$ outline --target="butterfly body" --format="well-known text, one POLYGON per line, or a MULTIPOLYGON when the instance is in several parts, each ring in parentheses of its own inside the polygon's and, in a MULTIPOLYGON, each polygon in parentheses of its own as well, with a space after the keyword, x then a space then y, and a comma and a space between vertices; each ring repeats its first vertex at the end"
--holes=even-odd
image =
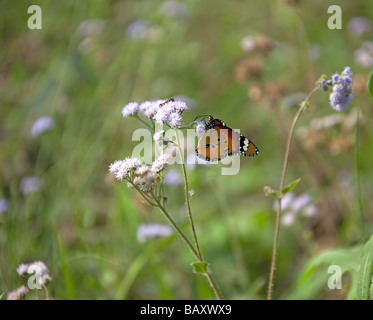
POLYGON ((243 156, 254 156, 259 154, 259 150, 249 139, 230 128, 226 126, 224 122, 209 115, 208 120, 205 126, 205 130, 197 146, 196 151, 197 156, 202 159, 208 161, 219 161, 228 156, 238 155, 243 156))

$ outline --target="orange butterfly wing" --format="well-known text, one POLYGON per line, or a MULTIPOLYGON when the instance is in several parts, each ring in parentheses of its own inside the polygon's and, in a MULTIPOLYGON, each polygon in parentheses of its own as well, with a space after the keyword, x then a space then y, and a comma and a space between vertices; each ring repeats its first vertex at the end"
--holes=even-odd
POLYGON ((196 152, 199 157, 207 161, 218 161, 228 156, 234 155, 249 156, 254 156, 259 154, 258 148, 247 138, 228 127, 221 121, 211 117, 209 124, 207 125, 207 129, 201 138, 196 149, 196 152))

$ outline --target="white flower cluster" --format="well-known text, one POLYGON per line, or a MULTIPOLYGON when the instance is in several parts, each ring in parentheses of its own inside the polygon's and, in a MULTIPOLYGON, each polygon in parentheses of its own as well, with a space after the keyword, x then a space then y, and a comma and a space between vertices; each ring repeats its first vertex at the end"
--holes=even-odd
POLYGON ((127 117, 135 115, 139 113, 145 117, 149 119, 153 119, 160 124, 166 124, 173 128, 177 128, 180 127, 182 119, 181 113, 189 108, 184 101, 180 100, 176 100, 171 98, 172 99, 164 100, 146 101, 140 104, 133 102, 129 103, 123 107, 122 112, 123 117, 127 117))

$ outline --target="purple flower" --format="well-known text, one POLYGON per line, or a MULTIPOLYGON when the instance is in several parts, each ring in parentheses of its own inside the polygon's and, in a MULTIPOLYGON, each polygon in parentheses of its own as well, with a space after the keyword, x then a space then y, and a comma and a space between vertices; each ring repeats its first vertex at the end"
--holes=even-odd
POLYGON ((180 126, 182 121, 181 112, 182 112, 188 109, 188 108, 187 104, 183 101, 179 100, 168 100, 170 101, 163 102, 159 104, 159 108, 155 115, 154 114, 153 118, 157 123, 162 124, 168 124, 171 128, 176 128, 180 126))
POLYGON ((148 23, 142 20, 137 20, 133 22, 127 27, 126 32, 127 37, 131 39, 143 39, 147 37, 149 30, 149 28, 148 23))
POLYGON ((333 84, 339 83, 340 81, 340 77, 339 73, 336 72, 336 73, 332 75, 331 79, 333 84))
POLYGON ((155 160, 152 164, 151 171, 155 173, 159 173, 161 171, 168 165, 170 158, 170 156, 164 153, 163 153, 156 159, 155 160))
POLYGON ((138 228, 137 233, 137 238, 140 243, 143 243, 152 238, 163 237, 167 237, 171 235, 172 235, 173 231, 171 227, 167 225, 157 224, 149 224, 145 225, 142 225, 138 228))
POLYGON ((371 27, 370 21, 367 18, 363 17, 354 17, 350 19, 347 26, 348 31, 354 36, 361 36, 370 31, 371 27))
POLYGON ((162 139, 163 138, 164 130, 160 130, 160 131, 155 132, 153 136, 153 140, 157 141, 162 139))
POLYGON ((167 171, 164 176, 164 183, 171 186, 177 186, 181 184, 182 182, 182 178, 179 172, 175 169, 171 169, 167 171))
POLYGON ((305 193, 300 195, 294 199, 293 200, 290 207, 290 210, 294 212, 298 212, 299 211, 308 205, 311 204, 312 200, 312 197, 308 194, 305 193))
POLYGON ((196 130, 196 132, 198 136, 202 135, 205 131, 206 129, 204 124, 203 121, 201 121, 198 120, 194 122, 197 123, 196 130))
POLYGON ((149 118, 153 118, 153 117, 157 112, 159 110, 159 106, 162 102, 162 100, 159 100, 155 101, 146 101, 140 104, 139 109, 142 114, 146 117, 149 118))
POLYGON ((330 104, 333 109, 337 111, 341 111, 345 109, 350 103, 353 97, 352 90, 352 84, 353 80, 352 75, 353 75, 352 71, 350 67, 345 67, 341 76, 337 73, 332 76, 332 81, 334 85, 333 90, 329 97, 330 104))
POLYGON ((348 66, 347 65, 344 69, 343 74, 347 76, 352 76, 353 74, 353 73, 350 67, 348 66))
POLYGON ((21 180, 20 185, 20 189, 23 195, 24 194, 25 195, 31 193, 36 192, 40 190, 40 179, 36 177, 30 176, 31 177, 26 177, 21 180))
POLYGON ((182 118, 179 112, 174 112, 169 115, 169 118, 167 122, 171 128, 176 128, 180 127, 182 119, 182 118))
POLYGON ((38 118, 34 123, 31 130, 31 134, 34 138, 38 136, 42 133, 46 131, 52 130, 54 127, 54 121, 51 117, 45 116, 38 118))
POLYGON ((365 68, 372 68, 373 66, 373 42, 371 41, 365 41, 361 46, 361 47, 354 52, 354 57, 357 64, 365 68))
POLYGON ((121 112, 123 116, 124 117, 126 118, 132 115, 134 115, 138 112, 139 108, 139 106, 137 102, 132 102, 130 103, 129 103, 123 107, 121 112))
POLYGON ((322 79, 321 81, 321 85, 322 87, 326 87, 328 85, 328 81, 326 79, 322 79))
POLYGON ((0 200, 0 215, 5 212, 9 209, 9 204, 7 200, 3 198, 1 199, 0 200))

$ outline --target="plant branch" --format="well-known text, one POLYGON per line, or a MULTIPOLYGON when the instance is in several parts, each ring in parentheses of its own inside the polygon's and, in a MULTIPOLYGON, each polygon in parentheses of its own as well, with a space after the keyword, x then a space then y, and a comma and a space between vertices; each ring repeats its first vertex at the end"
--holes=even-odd
POLYGON ((274 272, 276 267, 276 261, 278 242, 280 225, 281 209, 282 190, 284 186, 286 175, 289 158, 291 143, 295 128, 297 122, 301 114, 305 109, 311 97, 319 88, 319 86, 316 86, 302 103, 295 116, 292 122, 290 130, 287 141, 285 154, 281 178, 278 193, 277 203, 278 202, 277 208, 275 230, 273 248, 269 279, 267 295, 267 299, 270 300, 272 299, 273 285, 274 272))

